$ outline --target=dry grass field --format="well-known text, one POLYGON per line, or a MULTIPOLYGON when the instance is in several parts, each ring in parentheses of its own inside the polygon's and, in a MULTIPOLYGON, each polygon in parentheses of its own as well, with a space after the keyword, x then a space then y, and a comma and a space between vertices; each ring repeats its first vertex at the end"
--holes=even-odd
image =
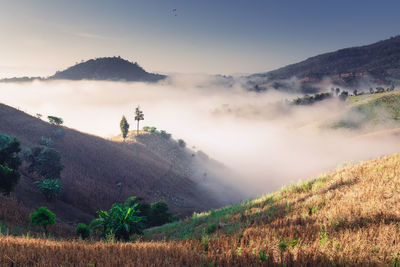
POLYGON ((0 238, 0 262, 5 266, 400 266, 400 155, 396 154, 344 168, 301 184, 287 186, 278 192, 245 202, 206 213, 194 214, 191 218, 153 229, 145 234, 145 241, 134 243, 111 243, 72 241, 55 241, 4 236, 0 238))

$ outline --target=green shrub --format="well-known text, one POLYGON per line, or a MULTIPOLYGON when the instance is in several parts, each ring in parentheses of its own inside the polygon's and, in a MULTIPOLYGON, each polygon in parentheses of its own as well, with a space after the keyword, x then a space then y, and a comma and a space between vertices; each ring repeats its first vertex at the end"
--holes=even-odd
POLYGON ((181 215, 180 213, 173 215, 169 212, 168 204, 162 201, 156 202, 149 204, 145 202, 143 198, 134 196, 130 196, 125 202, 124 205, 127 207, 131 207, 135 205, 138 211, 138 215, 144 218, 143 222, 146 228, 154 226, 157 226, 178 220, 181 215))
POLYGON ((339 96, 339 98, 341 101, 345 101, 346 100, 348 96, 348 92, 346 91, 342 91, 339 96))
POLYGON ((170 222, 172 216, 170 212, 169 211, 168 204, 163 201, 157 201, 159 202, 154 202, 150 204, 150 210, 151 208, 149 219, 149 225, 152 226, 159 226, 166 223, 170 222))
POLYGON ((31 163, 28 167, 28 171, 32 173, 32 172, 36 172, 40 176, 46 178, 44 179, 49 179, 60 178, 60 174, 64 167, 61 162, 61 156, 59 152, 54 149, 44 146, 39 147, 35 147, 31 149, 31 154, 27 160, 31 163))
POLYGON ((171 135, 171 134, 166 132, 165 130, 161 130, 159 133, 161 137, 165 138, 166 139, 170 139, 171 135))
POLYGON ((56 220, 56 215, 46 208, 47 207, 41 206, 34 212, 30 214, 31 224, 32 225, 37 225, 43 228, 44 229, 46 234, 47 234, 47 227, 50 225, 54 224, 56 220))
POLYGON ((50 146, 54 143, 53 142, 51 138, 47 138, 43 136, 42 136, 39 141, 39 143, 40 145, 49 147, 50 146))
POLYGON ((266 250, 260 250, 259 253, 259 258, 261 262, 263 262, 267 261, 267 257, 268 258, 266 254, 266 250))
POLYGON ((63 119, 58 117, 52 116, 48 116, 48 119, 51 124, 56 125, 58 126, 63 124, 63 119))
POLYGON ((159 132, 157 132, 157 128, 153 126, 152 127, 148 126, 144 126, 143 129, 145 132, 154 133, 158 133, 159 135, 159 132))
POLYGON ((47 201, 50 201, 57 198, 57 197, 61 191, 62 187, 62 182, 61 184, 58 180, 48 179, 42 179, 38 181, 37 180, 36 184, 39 191, 40 192, 44 195, 47 201))
POLYGON ((298 244, 299 240, 295 238, 290 241, 288 243, 289 246, 294 247, 298 244))
POLYGON ((186 144, 184 140, 180 139, 178 141, 179 146, 183 148, 186 147, 186 144))
POLYGON ((278 245, 279 250, 282 252, 284 252, 285 251, 287 247, 287 243, 284 241, 280 241, 278 245))
POLYGON ((216 222, 212 222, 214 223, 209 224, 206 229, 206 233, 208 234, 212 233, 216 231, 218 227, 218 224, 216 222))
POLYGON ((10 193, 15 187, 19 181, 20 175, 19 168, 21 164, 21 159, 17 156, 20 151, 20 141, 16 138, 11 138, 6 135, 0 135, 0 193, 5 193, 3 194, 9 195, 10 193))
POLYGON ((125 202, 125 206, 130 207, 135 206, 133 205, 137 204, 136 208, 138 211, 138 216, 144 217, 143 223, 144 222, 146 226, 147 227, 149 227, 150 226, 149 221, 149 219, 151 212, 150 204, 146 203, 143 198, 134 196, 130 196, 125 202))
POLYGON ((321 245, 325 245, 327 243, 328 239, 327 231, 326 226, 327 225, 323 225, 320 229, 320 241, 321 245))
POLYGON ((181 215, 180 213, 177 213, 173 215, 170 217, 170 222, 178 221, 180 219, 181 215))
POLYGON ((32 150, 29 148, 25 148, 22 152, 22 157, 23 159, 28 161, 30 157, 32 154, 32 150))
POLYGON ((79 223, 76 228, 75 231, 78 236, 83 239, 87 239, 90 235, 91 232, 90 227, 83 223, 79 223))
POLYGON ((209 240, 210 240, 208 236, 203 236, 202 239, 201 244, 206 252, 207 250, 208 252, 209 246, 209 240))

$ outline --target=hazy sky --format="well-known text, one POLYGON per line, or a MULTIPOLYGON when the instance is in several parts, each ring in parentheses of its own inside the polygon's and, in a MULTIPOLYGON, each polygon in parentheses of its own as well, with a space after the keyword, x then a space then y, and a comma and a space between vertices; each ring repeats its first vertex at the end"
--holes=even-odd
POLYGON ((147 70, 165 73, 175 72, 208 73, 218 73, 225 74, 262 72, 304 59, 310 56, 350 46, 366 44, 398 35, 400 1, 361 1, 281 0, 277 1, 205 0, 192 1, 184 0, 135 1, 77 0, 0 0, 0 77, 19 75, 50 75, 79 61, 102 56, 121 56, 132 61, 136 61, 147 70))

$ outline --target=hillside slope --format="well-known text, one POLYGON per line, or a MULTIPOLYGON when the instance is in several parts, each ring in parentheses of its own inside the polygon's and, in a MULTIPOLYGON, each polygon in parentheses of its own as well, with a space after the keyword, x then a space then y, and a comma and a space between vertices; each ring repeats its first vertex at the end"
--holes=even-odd
POLYGON ((376 84, 388 84, 400 81, 400 35, 386 40, 381 41, 368 45, 341 49, 337 51, 323 54, 312 57, 300 62, 293 64, 268 72, 251 75, 249 79, 260 86, 264 83, 282 80, 286 80, 295 77, 299 78, 304 90, 313 85, 317 86, 325 78, 330 78, 334 84, 347 87, 356 86, 363 82, 372 82, 376 84))
POLYGON ((13 263, 19 265, 36 264, 42 266, 52 266, 63 264, 74 266, 102 266, 107 264, 145 266, 398 266, 400 259, 400 154, 395 154, 335 171, 302 184, 287 186, 278 192, 231 206, 201 214, 194 214, 191 218, 147 231, 146 239, 166 239, 170 241, 107 244, 82 242, 37 240, 24 238, 0 237, 0 264, 7 265, 13 263))
POLYGON ((368 94, 355 96, 350 96, 346 101, 348 108, 343 114, 340 114, 340 118, 330 126, 337 128, 360 129, 365 132, 369 132, 378 130, 389 129, 400 127, 400 91, 394 91, 392 92, 388 92, 372 94, 368 94))
POLYGON ((53 147, 60 152, 65 169, 62 171, 61 180, 64 186, 59 200, 49 203, 45 202, 43 196, 38 193, 34 184, 35 178, 25 171, 20 183, 16 188, 15 197, 31 210, 40 205, 45 205, 55 212, 63 222, 74 224, 80 221, 87 222, 92 219, 98 209, 107 209, 116 201, 122 202, 128 197, 134 195, 142 197, 148 202, 162 200, 166 201, 173 212, 177 212, 187 215, 196 210, 204 210, 221 205, 211 194, 191 178, 170 165, 168 161, 150 151, 140 144, 129 144, 107 140, 63 127, 65 135, 57 138, 53 135, 57 127, 0 103, 0 133, 18 137, 22 144, 22 148, 37 146, 41 136, 52 138, 54 142, 53 147))
POLYGON ((160 239, 180 240, 194 239, 207 240, 206 255, 219 264, 226 265, 242 265, 285 264, 290 267, 294 264, 326 266, 349 265, 379 265, 398 264, 400 260, 400 227, 400 155, 396 154, 371 161, 351 166, 300 184, 287 186, 275 193, 206 213, 196 214, 191 218, 154 229, 147 232, 147 239, 160 239))
MULTIPOLYGON (((187 147, 181 147, 178 142, 172 138, 166 138, 161 136, 158 131, 152 133, 148 131, 139 131, 139 134, 136 130, 128 132, 125 142, 129 145, 126 147, 134 149, 130 144, 141 144, 147 149, 167 161, 171 168, 176 170, 184 176, 189 177, 213 195, 218 201, 224 205, 238 202, 246 198, 244 193, 235 188, 230 185, 235 178, 235 174, 218 161, 214 160, 202 151, 195 151, 187 147)), ((111 139, 115 141, 122 141, 122 137, 119 135, 111 139)))

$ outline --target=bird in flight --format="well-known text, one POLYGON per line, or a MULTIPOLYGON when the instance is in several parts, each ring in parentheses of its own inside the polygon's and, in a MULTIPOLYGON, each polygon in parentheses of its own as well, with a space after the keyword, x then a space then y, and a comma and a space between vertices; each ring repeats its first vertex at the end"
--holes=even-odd
POLYGON ((177 16, 177 9, 175 7, 172 11, 172 13, 175 15, 173 16, 177 16))

